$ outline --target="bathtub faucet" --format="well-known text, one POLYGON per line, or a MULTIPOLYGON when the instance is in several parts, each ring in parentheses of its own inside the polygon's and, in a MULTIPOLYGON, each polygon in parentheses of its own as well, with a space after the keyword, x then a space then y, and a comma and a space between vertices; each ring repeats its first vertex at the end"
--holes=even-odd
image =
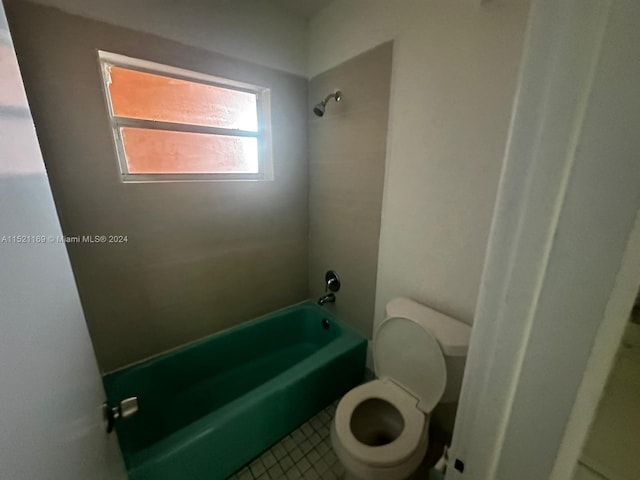
POLYGON ((335 303, 336 299, 334 293, 329 293, 319 298, 318 303, 319 305, 323 305, 326 303, 335 303))

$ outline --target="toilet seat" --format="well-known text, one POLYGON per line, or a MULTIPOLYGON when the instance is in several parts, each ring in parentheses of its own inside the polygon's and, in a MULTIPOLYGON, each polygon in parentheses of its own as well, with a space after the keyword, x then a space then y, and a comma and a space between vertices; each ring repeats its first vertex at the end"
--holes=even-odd
POLYGON ((375 467, 390 467, 401 463, 411 456, 424 441, 425 431, 428 419, 426 415, 417 407, 418 400, 403 389, 389 380, 375 380, 353 389, 344 396, 337 407, 334 424, 337 438, 340 442, 356 460, 375 467), (359 441, 354 435, 351 429, 351 417, 355 409, 367 399, 383 399, 394 406, 402 416, 404 423, 404 428, 398 437, 386 445, 378 446, 369 446, 359 441))

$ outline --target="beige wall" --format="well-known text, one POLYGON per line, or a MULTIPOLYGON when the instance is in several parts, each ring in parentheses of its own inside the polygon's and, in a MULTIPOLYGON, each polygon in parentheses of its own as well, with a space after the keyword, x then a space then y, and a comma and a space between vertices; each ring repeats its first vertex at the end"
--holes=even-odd
POLYGON ((58 8, 69 13, 142 32, 156 35, 190 45, 211 50, 243 60, 300 75, 307 75, 308 23, 306 19, 294 15, 270 1, 258 0, 106 0, 33 0, 37 3, 58 8))
POLYGON ((295 302, 307 298, 307 239, 308 233, 306 109, 307 85, 306 79, 156 37, 66 14, 54 9, 23 2, 5 2, 33 115, 64 233, 68 235, 127 234, 130 242, 122 245, 67 245, 99 364, 106 372, 295 302), (275 181, 269 182, 208 182, 137 184, 121 184, 100 83, 96 48, 271 87, 275 181))
POLYGON ((332 268, 341 275, 342 289, 336 294, 337 302, 330 306, 339 316, 370 337, 375 300, 375 291, 386 146, 392 54, 393 47, 390 42, 375 48, 313 78, 309 87, 309 196, 310 218, 309 269, 309 290, 314 299, 324 293, 324 272, 332 268), (336 88, 344 92, 341 103, 330 102, 322 119, 312 114, 312 107, 336 88))
POLYGON ((382 217, 376 300, 376 320, 383 318, 385 303, 394 296, 406 295, 469 323, 473 320, 492 212, 507 134, 528 10, 528 0, 481 2, 477 0, 337 0, 311 20, 310 28, 310 75, 324 71, 388 39, 394 39, 393 67, 385 183, 382 217))

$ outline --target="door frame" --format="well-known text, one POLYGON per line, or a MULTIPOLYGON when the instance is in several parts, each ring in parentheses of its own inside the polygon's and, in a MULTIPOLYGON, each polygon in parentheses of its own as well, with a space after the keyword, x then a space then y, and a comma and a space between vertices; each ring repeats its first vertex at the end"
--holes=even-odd
POLYGON ((0 478, 40 480, 58 479, 81 480, 127 480, 125 464, 115 435, 106 435, 102 405, 106 396, 81 305, 40 149, 2 1, 0 1, 0 127, 0 303, 2 311, 0 318, 0 478))
POLYGON ((640 7, 631 0, 533 0, 506 153, 494 215, 452 445, 447 480, 571 479, 640 283, 640 187, 637 153, 640 149, 640 105, 633 95, 640 83, 640 65, 632 60, 640 55, 640 37, 633 27, 640 23, 640 7))

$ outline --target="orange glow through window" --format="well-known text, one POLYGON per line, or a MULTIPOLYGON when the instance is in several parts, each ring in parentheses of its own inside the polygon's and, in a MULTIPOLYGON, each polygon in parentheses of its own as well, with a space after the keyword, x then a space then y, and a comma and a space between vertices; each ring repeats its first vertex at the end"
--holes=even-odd
POLYGON ((110 71, 111 81, 109 88, 114 116, 176 123, 252 131, 257 131, 256 94, 189 81, 112 66, 110 71))
POLYGON ((100 52, 103 63, 106 91, 111 109, 111 118, 123 175, 196 175, 207 174, 216 175, 235 174, 237 178, 261 179, 261 174, 260 151, 270 152, 269 142, 265 150, 260 147, 263 136, 258 123, 260 103, 258 95, 269 91, 262 88, 174 68, 112 54, 100 52))
POLYGON ((230 172, 247 173, 258 173, 257 139, 249 137, 236 137, 230 136, 131 128, 121 128, 129 172, 133 174, 174 173, 226 173, 230 172))

